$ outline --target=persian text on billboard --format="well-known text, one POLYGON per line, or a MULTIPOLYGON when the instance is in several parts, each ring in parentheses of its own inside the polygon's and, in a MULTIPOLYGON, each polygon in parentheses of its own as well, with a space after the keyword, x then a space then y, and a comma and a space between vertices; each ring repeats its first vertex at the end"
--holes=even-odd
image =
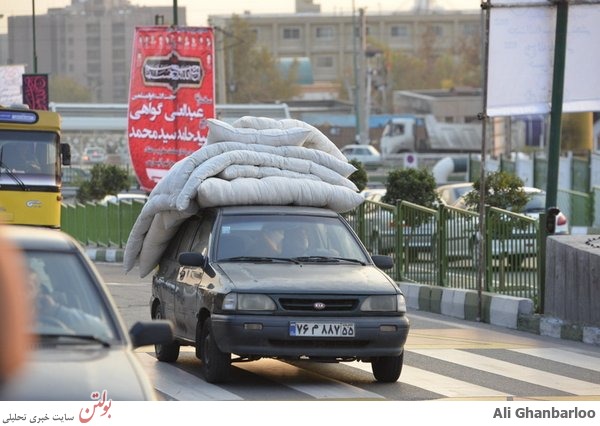
POLYGON ((208 131, 206 120, 215 116, 213 63, 214 57, 214 41, 212 28, 138 27, 135 35, 132 58, 128 120, 128 139, 133 166, 142 188, 150 191, 176 162, 201 148, 205 142, 208 131))

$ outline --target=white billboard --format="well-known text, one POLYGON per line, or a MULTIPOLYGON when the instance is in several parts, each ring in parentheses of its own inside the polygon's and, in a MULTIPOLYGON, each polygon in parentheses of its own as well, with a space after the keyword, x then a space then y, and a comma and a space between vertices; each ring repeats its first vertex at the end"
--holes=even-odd
MULTIPOLYGON (((486 110, 487 116, 503 116, 550 113, 551 106, 556 19, 556 6, 546 0, 505 0, 493 2, 490 12, 487 99, 486 110)), ((579 112, 600 111, 600 56, 597 49, 600 43, 600 1, 589 4, 570 4, 568 10, 568 21, 565 72, 563 98, 563 112, 579 112)))

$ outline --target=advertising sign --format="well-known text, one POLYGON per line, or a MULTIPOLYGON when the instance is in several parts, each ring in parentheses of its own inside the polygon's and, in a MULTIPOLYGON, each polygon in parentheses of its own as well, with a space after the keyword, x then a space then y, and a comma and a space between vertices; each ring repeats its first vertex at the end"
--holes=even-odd
POLYGON ((23 74, 22 78, 23 92, 23 103, 29 106, 29 108, 37 110, 48 110, 49 102, 48 74, 23 74))
POLYGON ((177 161, 188 156, 203 146, 208 132, 207 119, 215 117, 214 86, 214 36, 211 28, 153 26, 155 27, 137 27, 133 45, 128 113, 128 139, 130 155, 141 188, 149 192, 177 161))

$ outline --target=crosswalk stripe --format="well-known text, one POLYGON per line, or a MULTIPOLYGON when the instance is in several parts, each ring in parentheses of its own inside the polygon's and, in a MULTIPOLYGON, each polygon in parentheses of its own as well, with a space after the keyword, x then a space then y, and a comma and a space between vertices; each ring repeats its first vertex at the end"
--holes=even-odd
POLYGON ((174 398, 180 401, 190 401, 211 400, 226 401, 241 400, 244 399, 215 385, 210 384, 178 368, 177 366, 157 361, 155 357, 149 354, 141 352, 136 353, 144 369, 150 377, 150 379, 157 390, 174 398))
POLYGON ((262 359, 259 364, 252 363, 238 364, 235 366, 250 372, 256 372, 257 368, 260 368, 260 376, 288 387, 321 400, 332 399, 338 400, 345 399, 386 399, 382 396, 336 380, 327 378, 323 376, 281 361, 269 359, 262 359))
MULTIPOLYGON (((436 393, 448 398, 471 397, 475 395, 481 397, 486 397, 507 396, 507 394, 498 391, 473 384, 442 375, 406 365, 404 365, 399 380, 401 383, 417 387, 421 389, 436 393)), ((356 362, 348 364, 354 367, 370 372, 371 368, 369 364, 356 362)))
POLYGON ((578 367, 600 372, 600 362, 598 357, 580 354, 575 353, 571 351, 567 351, 553 348, 527 348, 525 349, 511 349, 513 351, 557 362, 568 364, 572 366, 578 367))
POLYGON ((556 374, 546 372, 523 366, 478 355, 463 351, 448 349, 437 349, 433 350, 423 349, 410 351, 415 353, 471 368, 538 385, 562 391, 568 393, 574 393, 578 395, 598 395, 600 388, 598 384, 583 381, 556 374))

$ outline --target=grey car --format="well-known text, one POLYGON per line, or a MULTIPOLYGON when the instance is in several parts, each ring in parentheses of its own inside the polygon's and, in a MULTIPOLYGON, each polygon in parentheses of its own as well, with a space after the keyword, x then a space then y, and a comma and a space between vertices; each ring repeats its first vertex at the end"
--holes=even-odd
POLYGON ((398 284, 381 270, 394 266, 389 256, 370 256, 347 222, 337 213, 326 209, 294 206, 232 206, 201 209, 198 214, 186 220, 163 254, 153 280, 151 312, 153 318, 167 318, 175 324, 175 343, 155 346, 159 361, 176 362, 181 345, 194 346, 196 355, 201 361, 201 371, 208 382, 216 383, 229 380, 232 362, 254 360, 264 357, 288 360, 308 360, 326 362, 362 361, 371 363, 374 376, 380 382, 396 382, 400 376, 403 364, 403 351, 409 330, 405 300, 398 284))
POLYGON ((27 290, 36 318, 31 328, 36 344, 28 355, 29 360, 17 376, 3 386, 0 399, 5 400, 36 401, 81 401, 93 399, 92 395, 113 400, 129 401, 158 399, 153 386, 141 366, 133 349, 140 346, 171 343, 173 339, 172 325, 166 321, 140 321, 127 330, 105 283, 79 244, 72 237, 58 230, 11 225, 3 228, 4 235, 23 252, 27 269, 27 290))

